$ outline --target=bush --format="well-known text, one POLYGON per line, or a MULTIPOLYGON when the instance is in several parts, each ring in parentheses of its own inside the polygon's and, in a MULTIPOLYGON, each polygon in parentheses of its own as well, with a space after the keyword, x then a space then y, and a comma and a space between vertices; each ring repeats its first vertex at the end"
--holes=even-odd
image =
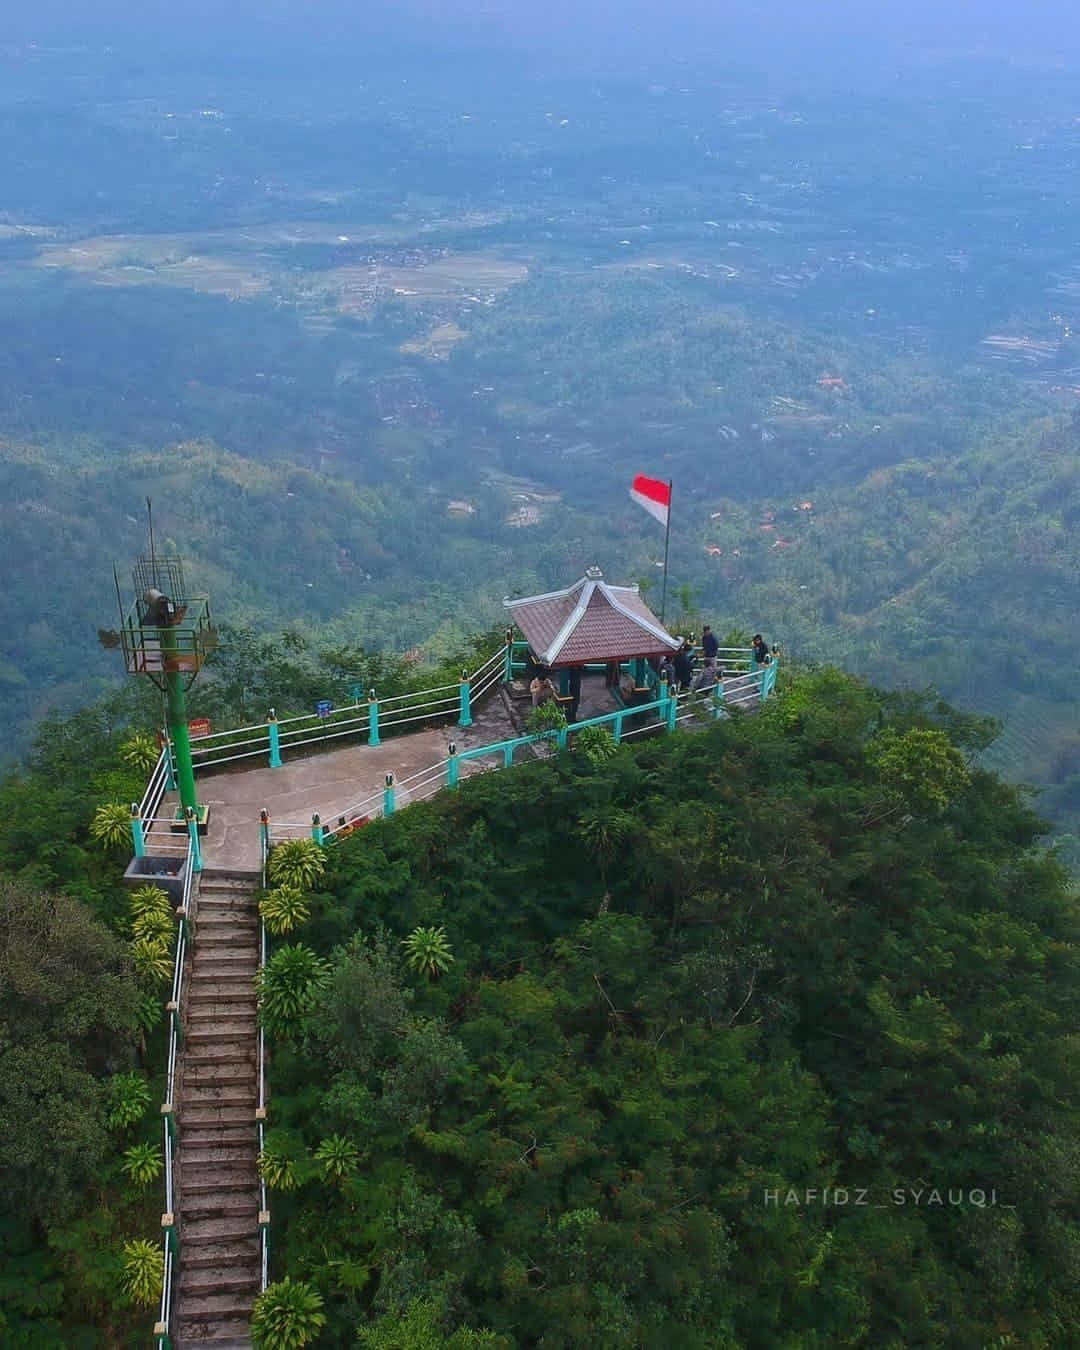
POLYGON ((132 843, 131 812, 128 806, 116 803, 110 803, 99 806, 94 813, 90 825, 90 835, 106 849, 117 849, 132 843))
POLYGON ((267 931, 274 936, 287 934, 310 917, 310 906, 302 891, 294 886, 282 884, 267 893, 259 903, 259 911, 267 931))
POLYGON ((323 1301, 320 1295, 306 1283, 285 1278, 267 1287, 255 1300, 251 1325, 252 1340, 257 1350, 299 1350, 312 1342, 326 1322, 325 1314, 321 1310, 323 1301))
POLYGON ((123 1251, 122 1282, 126 1301, 139 1307, 149 1307, 158 1303, 161 1295, 164 1261, 161 1247, 143 1238, 124 1243, 123 1251))
POLYGON ((296 839, 279 843, 272 848, 268 863, 268 878, 274 886, 287 885, 304 891, 309 890, 322 875, 327 864, 323 848, 312 839, 296 839))
POLYGON ((151 1094, 146 1080, 137 1071, 114 1075, 109 1084, 109 1105, 107 1117, 108 1123, 112 1128, 121 1130, 126 1129, 138 1122, 145 1114, 150 1104, 151 1094))

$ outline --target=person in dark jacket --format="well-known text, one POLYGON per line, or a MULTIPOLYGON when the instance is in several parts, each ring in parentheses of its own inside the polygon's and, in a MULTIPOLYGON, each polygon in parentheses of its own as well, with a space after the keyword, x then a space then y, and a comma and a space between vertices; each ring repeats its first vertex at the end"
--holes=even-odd
POLYGON ((678 690, 682 692, 689 688, 693 677, 693 667, 694 663, 692 649, 689 639, 684 639, 681 646, 674 656, 673 662, 678 690))
POLYGON ((768 647, 762 635, 759 633, 754 635, 752 643, 753 658, 756 665, 761 666, 767 665, 771 662, 771 658, 768 647))

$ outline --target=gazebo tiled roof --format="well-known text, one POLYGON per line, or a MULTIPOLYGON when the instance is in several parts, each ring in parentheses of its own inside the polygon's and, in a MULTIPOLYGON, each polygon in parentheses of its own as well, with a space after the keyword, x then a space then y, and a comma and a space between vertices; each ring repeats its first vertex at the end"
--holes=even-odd
POLYGON ((568 589, 520 599, 505 599, 504 604, 539 661, 548 666, 569 666, 641 656, 657 656, 678 650, 680 643, 668 633, 642 599, 637 587, 612 586, 605 582, 600 568, 590 567, 583 578, 568 589))

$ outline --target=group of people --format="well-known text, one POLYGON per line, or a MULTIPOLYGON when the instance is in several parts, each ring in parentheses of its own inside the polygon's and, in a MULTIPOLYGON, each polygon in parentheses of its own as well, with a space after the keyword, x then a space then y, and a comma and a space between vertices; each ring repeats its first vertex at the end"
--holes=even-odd
MULTIPOLYGON (((719 643, 710 626, 705 624, 702 632, 701 649, 702 665, 695 671, 696 651, 690 638, 682 638, 680 648, 673 654, 662 658, 658 672, 662 680, 666 676, 670 688, 682 692, 712 688, 722 676, 718 663, 719 643)), ((752 641, 752 656, 754 669, 759 669, 771 663, 773 656, 761 633, 756 633, 752 641)))

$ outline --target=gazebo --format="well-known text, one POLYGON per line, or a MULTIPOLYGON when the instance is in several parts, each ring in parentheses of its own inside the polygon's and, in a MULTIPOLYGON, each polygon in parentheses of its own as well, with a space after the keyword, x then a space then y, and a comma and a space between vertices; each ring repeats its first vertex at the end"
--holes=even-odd
POLYGON ((677 652, 681 642, 669 633, 645 603, 637 586, 613 586, 606 582, 599 567, 593 566, 572 587, 525 598, 503 600, 511 619, 522 634, 536 665, 559 673, 562 695, 576 705, 582 672, 589 667, 608 668, 607 686, 619 697, 617 670, 624 668, 632 676, 634 695, 654 697, 655 675, 648 662, 677 652))

